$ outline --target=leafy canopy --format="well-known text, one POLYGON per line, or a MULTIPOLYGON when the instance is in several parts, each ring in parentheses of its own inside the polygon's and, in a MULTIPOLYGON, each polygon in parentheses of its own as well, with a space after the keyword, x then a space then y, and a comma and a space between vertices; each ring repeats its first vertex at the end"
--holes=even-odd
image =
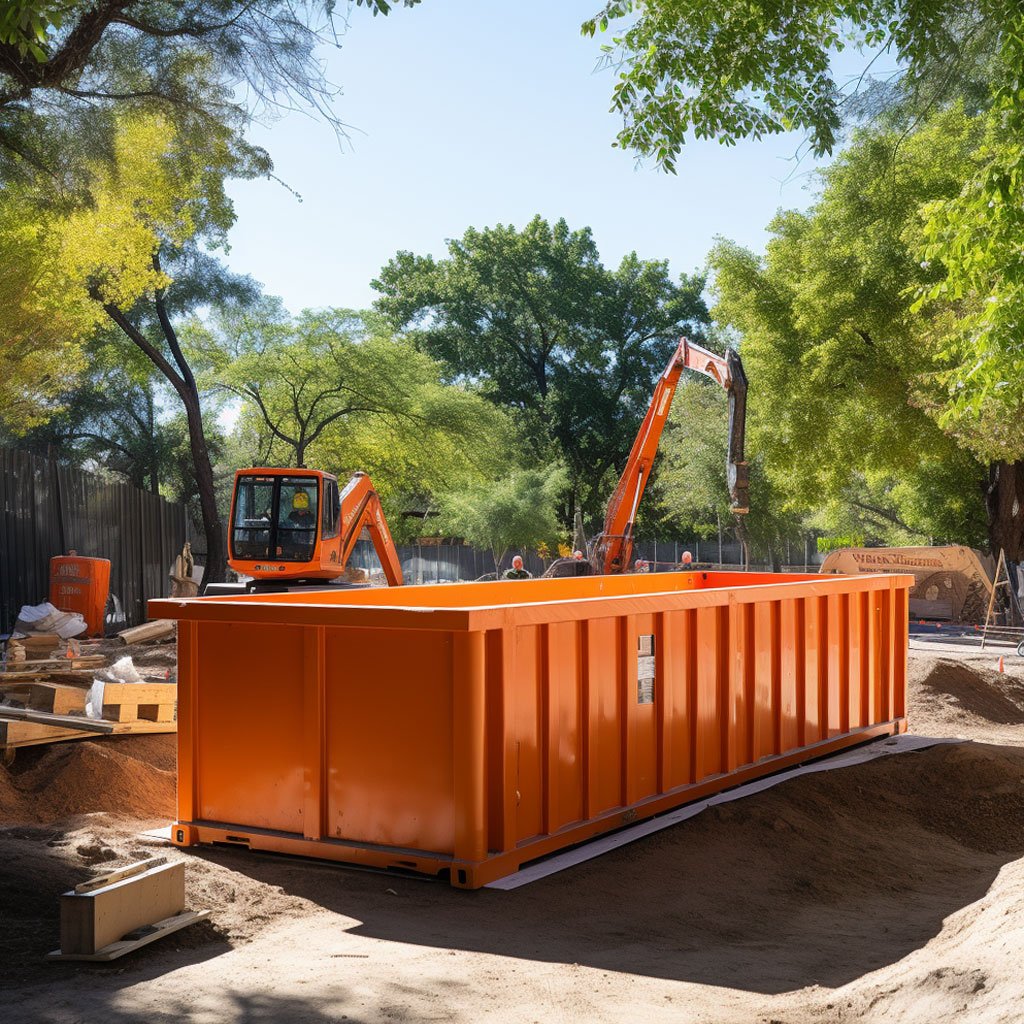
POLYGON ((795 130, 805 133, 816 156, 833 152, 841 125, 844 97, 829 67, 830 54, 851 47, 868 50, 884 49, 899 61, 903 71, 901 93, 920 111, 946 99, 958 78, 956 71, 996 48, 999 30, 1018 10, 1017 0, 807 0, 718 0, 609 0, 597 15, 583 24, 583 34, 595 35, 621 20, 627 25, 606 48, 607 64, 621 70, 612 97, 612 109, 624 116, 624 126, 618 137, 620 145, 656 159, 661 167, 672 172, 686 138, 714 138, 725 144, 795 130))
MULTIPOLYGON (((210 128, 232 127, 237 145, 249 117, 298 104, 315 109, 340 131, 343 126, 331 107, 337 91, 325 78, 316 50, 319 45, 336 45, 343 22, 332 0, 102 0, 12 0, 0 9, 0 181, 43 172, 59 192, 71 182, 88 190, 88 178, 82 176, 81 156, 109 156, 120 114, 156 114, 173 123, 179 134, 200 140, 210 128)), ((396 5, 382 0, 354 0, 377 14, 386 14, 396 5)), ((403 7, 414 6, 419 0, 402 0, 403 7)))
POLYGON ((953 324, 962 313, 961 306, 935 303, 928 318, 911 312, 912 293, 941 277, 941 269, 920 263, 921 206, 956 194, 972 168, 973 154, 985 126, 956 106, 937 115, 911 136, 882 128, 858 132, 852 145, 823 173, 821 197, 807 213, 782 212, 770 226, 773 235, 763 259, 731 243, 721 241, 711 253, 717 320, 740 333, 745 364, 751 381, 749 449, 762 458, 773 485, 786 495, 790 508, 802 514, 825 506, 831 521, 881 539, 953 537, 972 542, 983 536, 983 462, 969 451, 969 435, 942 427, 950 395, 936 381, 953 324))
POLYGON ((936 379, 943 390, 940 423, 958 434, 981 459, 1024 460, 1024 435, 1019 428, 1024 405, 1024 150, 1024 17, 1023 13, 1006 26, 1003 66, 1018 69, 998 82, 994 105, 985 118, 982 143, 971 155, 976 170, 955 195, 938 197, 922 209, 924 224, 917 255, 934 271, 918 290, 917 312, 933 317, 953 303, 959 315, 947 328, 942 371, 936 379))
POLYGON ((207 325, 193 320, 186 333, 186 341, 206 368, 204 380, 241 399, 241 414, 234 443, 240 461, 250 464, 312 465, 346 477, 357 469, 370 473, 399 534, 403 530, 398 514, 428 505, 434 492, 495 474, 507 452, 508 426, 500 411, 464 387, 443 383, 441 366, 405 339, 392 337, 379 316, 344 309, 308 310, 292 318, 275 299, 244 307, 228 307, 214 313, 207 325))
POLYGON ((532 548, 543 542, 555 548, 560 532, 557 510, 558 499, 566 484, 564 468, 556 466, 539 469, 517 469, 499 478, 479 481, 447 493, 441 497, 439 514, 433 525, 435 531, 461 537, 478 547, 491 549, 497 571, 509 550, 532 548))
POLYGON ((448 257, 440 259, 400 251, 373 284, 383 295, 376 305, 396 329, 406 331, 422 349, 442 361, 452 379, 475 383, 489 400, 513 414, 530 460, 559 460, 567 467, 569 487, 588 514, 596 515, 611 489, 604 474, 623 463, 650 399, 652 389, 681 332, 698 338, 707 319, 702 277, 683 275, 675 283, 665 261, 644 261, 631 252, 615 270, 604 267, 589 227, 572 231, 563 219, 551 224, 537 216, 521 230, 506 224, 480 230, 472 228, 448 244, 448 257))

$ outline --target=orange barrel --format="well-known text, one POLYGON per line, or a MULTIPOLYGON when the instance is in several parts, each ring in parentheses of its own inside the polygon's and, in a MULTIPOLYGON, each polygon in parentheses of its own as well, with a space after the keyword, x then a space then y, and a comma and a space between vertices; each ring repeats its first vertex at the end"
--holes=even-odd
POLYGON ((178 807, 170 837, 175 844, 222 843, 388 868, 447 874, 453 885, 472 889, 515 871, 527 862, 632 822, 854 744, 905 731, 909 575, 835 576, 717 572, 677 572, 149 601, 150 617, 178 620, 178 807))
POLYGON ((108 559, 74 556, 54 556, 50 562, 50 603, 62 611, 80 613, 87 623, 87 636, 102 636, 104 631, 104 620, 109 591, 111 564, 108 559))

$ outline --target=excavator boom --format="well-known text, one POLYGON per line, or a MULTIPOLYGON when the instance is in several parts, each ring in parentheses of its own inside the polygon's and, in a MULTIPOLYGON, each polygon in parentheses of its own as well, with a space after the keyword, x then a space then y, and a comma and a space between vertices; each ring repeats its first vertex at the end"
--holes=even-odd
POLYGON ((380 499, 366 473, 356 472, 341 492, 341 546, 340 563, 346 565, 364 526, 367 529, 389 586, 399 586, 403 584, 402 568, 395 547, 381 504, 380 499))
POLYGON ((649 478, 679 380, 684 369, 694 370, 716 380, 727 391, 729 407, 729 432, 727 461, 728 483, 732 510, 737 516, 748 512, 748 467, 744 457, 744 443, 747 381, 738 352, 731 350, 723 357, 681 338, 676 350, 658 381, 645 417, 634 443, 624 470, 608 505, 603 532, 594 541, 590 559, 595 571, 602 574, 621 573, 629 567, 633 546, 633 534, 638 508, 649 478))

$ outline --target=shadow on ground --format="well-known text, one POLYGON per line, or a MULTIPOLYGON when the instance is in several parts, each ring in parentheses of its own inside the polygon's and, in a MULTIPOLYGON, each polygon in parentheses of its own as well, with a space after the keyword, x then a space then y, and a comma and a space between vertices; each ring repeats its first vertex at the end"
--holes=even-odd
POLYGON ((771 791, 722 807, 590 862, 510 892, 453 890, 445 884, 349 870, 332 865, 232 850, 204 850, 200 855, 359 922, 352 933, 396 942, 484 952, 523 959, 565 963, 773 994, 815 984, 834 988, 903 958, 938 934, 946 917, 982 898, 1002 865, 1024 854, 1024 749, 981 744, 943 746, 790 781, 771 791))
MULTIPOLYGON (((332 864, 218 848, 192 851, 204 870, 239 883, 241 911, 259 915, 258 903, 270 892, 292 898, 292 919, 313 905, 346 919, 338 926, 355 935, 443 950, 464 950, 772 994, 818 985, 833 989, 907 956, 938 934, 946 918, 982 898, 1002 866, 1024 854, 1024 748, 976 744, 950 744, 786 782, 773 790, 706 812, 698 817, 591 861, 511 892, 454 890, 443 882, 351 870, 332 864)), ((195 928, 187 946, 155 945, 123 965, 81 972, 82 990, 103 1001, 106 1024, 129 1020, 117 1011, 117 991, 219 955, 232 941, 212 926, 206 934, 195 928)), ((232 995, 237 1021, 324 1020, 320 1008, 275 996, 269 975, 259 996, 232 995)), ((50 994, 38 1021, 73 1018, 74 988, 62 987, 63 1003, 50 994)), ((378 1007, 371 1019, 402 1016, 386 1012, 387 984, 373 991, 378 1007)), ((35 949, 52 948, 53 937, 35 937, 35 949)), ((55 893, 70 877, 48 881, 55 893)), ((40 908, 22 907, 26 922, 40 908)), ((0 883, 12 880, 0 864, 0 883)), ((272 915, 258 929, 277 924, 272 915)), ((30 985, 46 985, 35 975, 30 985)))

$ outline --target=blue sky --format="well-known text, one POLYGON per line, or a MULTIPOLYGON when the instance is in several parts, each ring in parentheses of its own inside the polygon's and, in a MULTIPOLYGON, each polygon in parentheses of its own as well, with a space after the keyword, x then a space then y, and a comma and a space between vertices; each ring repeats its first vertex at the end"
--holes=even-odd
POLYGON ((797 163, 802 137, 784 136, 730 148, 708 141, 687 146, 674 177, 647 166, 637 167, 634 155, 611 147, 620 120, 608 110, 614 74, 595 70, 601 41, 581 38, 578 25, 598 8, 600 0, 425 0, 420 7, 376 18, 357 8, 341 50, 324 52, 329 77, 344 88, 335 110, 352 129, 350 141, 341 147, 329 125, 297 111, 253 130, 252 139, 270 150, 279 176, 302 200, 274 181, 234 182, 230 190, 238 215, 228 260, 235 271, 250 273, 291 308, 370 305, 375 296, 369 281, 398 249, 443 256, 445 239, 460 236, 466 227, 510 222, 521 227, 537 212, 551 220, 564 216, 573 228, 590 225, 605 263, 614 265, 627 252, 670 261, 674 274, 700 267, 716 234, 760 250, 766 239, 765 226, 779 207, 801 207, 809 203, 808 176, 816 163, 808 156, 797 163))

